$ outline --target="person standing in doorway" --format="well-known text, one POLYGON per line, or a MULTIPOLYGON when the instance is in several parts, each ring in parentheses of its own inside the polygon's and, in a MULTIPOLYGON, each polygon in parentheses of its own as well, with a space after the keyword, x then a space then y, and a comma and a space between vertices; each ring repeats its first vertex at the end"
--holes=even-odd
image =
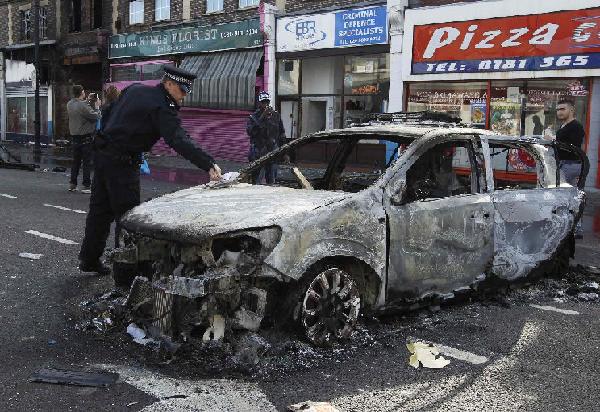
MULTIPOLYGON (((250 138, 250 145, 249 162, 254 161, 285 144, 286 139, 284 126, 280 115, 270 105, 270 94, 262 90, 258 97, 258 108, 249 118, 247 122, 247 133, 250 138)), ((268 163, 262 170, 255 174, 254 178, 254 182, 258 184, 263 173, 267 184, 274 184, 277 173, 276 165, 273 163, 268 163)))
POLYGON ((91 170, 92 144, 97 122, 100 118, 100 99, 96 99, 92 106, 86 99, 86 93, 81 85, 74 85, 72 88, 72 98, 67 104, 67 109, 69 120, 69 126, 73 147, 73 161, 71 171, 70 184, 69 191, 73 192, 76 191, 79 172, 82 165, 83 167, 82 193, 91 193, 91 178, 90 180, 91 170))

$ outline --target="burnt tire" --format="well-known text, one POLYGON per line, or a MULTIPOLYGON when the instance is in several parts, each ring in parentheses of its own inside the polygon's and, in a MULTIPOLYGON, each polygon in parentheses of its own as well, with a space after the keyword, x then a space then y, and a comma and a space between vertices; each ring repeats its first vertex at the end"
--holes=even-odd
POLYGON ((112 270, 115 286, 123 288, 127 288, 131 287, 134 279, 137 275, 137 265, 117 262, 113 263, 113 270, 112 270))
POLYGON ((307 279, 307 284, 300 299, 298 309, 295 316, 306 338, 316 346, 329 346, 337 341, 350 338, 357 321, 361 306, 361 300, 359 291, 354 280, 350 274, 339 268, 334 267, 323 270, 313 277, 307 279))

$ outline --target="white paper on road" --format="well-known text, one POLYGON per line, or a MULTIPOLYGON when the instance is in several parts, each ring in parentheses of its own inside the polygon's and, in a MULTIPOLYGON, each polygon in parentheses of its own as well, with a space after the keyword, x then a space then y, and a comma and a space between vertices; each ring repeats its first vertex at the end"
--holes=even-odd
POLYGON ((82 210, 72 209, 67 207, 61 206, 56 205, 44 204, 45 207, 50 207, 65 211, 69 211, 80 214, 86 214, 87 212, 82 210))
POLYGON ((0 193, 0 197, 4 197, 10 199, 18 199, 16 198, 18 197, 7 194, 0 193))
POLYGON ((450 361, 442 357, 439 350, 432 345, 422 342, 413 342, 406 345, 408 350, 411 352, 409 363, 412 367, 417 368, 421 365, 426 368, 437 369, 443 368, 448 365, 450 361))
POLYGON ((40 254, 36 254, 24 252, 19 254, 19 257, 25 258, 33 260, 39 260, 44 255, 40 254))
POLYGON ((432 342, 426 341, 412 337, 409 337, 408 341, 415 342, 421 342, 425 343, 429 345, 433 345, 439 352, 441 354, 452 358, 458 360, 477 365, 483 364, 489 362, 489 358, 484 356, 479 355, 466 351, 432 342))
POLYGON ((531 307, 542 310, 547 311, 551 311, 567 315, 579 315, 580 313, 576 311, 573 310, 561 309, 551 306, 544 306, 532 304, 530 304, 531 307))
POLYGON ((77 245, 78 243, 71 240, 65 239, 52 235, 32 230, 29 230, 24 233, 26 233, 40 237, 46 239, 55 241, 59 243, 71 245, 77 245))

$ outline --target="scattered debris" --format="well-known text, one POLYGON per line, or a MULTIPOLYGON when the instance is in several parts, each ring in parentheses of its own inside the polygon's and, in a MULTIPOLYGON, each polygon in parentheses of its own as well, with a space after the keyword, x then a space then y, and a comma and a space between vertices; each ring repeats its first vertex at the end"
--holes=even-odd
POLYGON ((259 363, 261 357, 270 349, 271 345, 263 338, 256 334, 250 333, 245 335, 238 341, 235 349, 236 353, 233 359, 235 363, 247 367, 251 367, 259 363))
POLYGON ((43 258, 43 254, 37 254, 29 253, 23 252, 25 253, 20 253, 19 256, 20 257, 32 260, 37 260, 41 259, 42 256, 43 258))
POLYGON ((145 346, 151 344, 159 344, 155 339, 145 337, 147 336, 145 331, 137 326, 135 323, 130 323, 127 328, 127 333, 133 337, 134 342, 145 346))
POLYGON ((126 407, 130 408, 131 407, 138 404, 140 402, 135 401, 137 402, 132 402, 126 405, 126 407))
POLYGON ((443 368, 448 365, 450 361, 442 357, 438 348, 432 345, 422 342, 413 342, 406 345, 408 350, 412 355, 410 356, 409 363, 413 368, 419 368, 420 365, 426 368, 437 369, 443 368))
POLYGON ((331 404, 326 402, 316 402, 308 401, 288 406, 288 410, 294 412, 340 412, 340 410, 335 407, 331 404))
POLYGON ((96 327, 99 331, 104 332, 108 331, 110 328, 114 326, 114 324, 111 318, 110 319, 110 314, 109 312, 105 312, 99 317, 92 319, 92 323, 94 327, 96 327))
POLYGON ((551 311, 567 315, 579 315, 580 313, 576 311, 573 310, 561 309, 551 306, 544 306, 532 304, 530 304, 531 307, 542 310, 547 311, 551 311))
POLYGON ((578 299, 584 301, 593 301, 598 300, 600 296, 599 295, 598 293, 579 293, 577 296, 578 299))
POLYGON ((119 375, 115 373, 105 372, 87 372, 64 370, 60 369, 44 368, 34 373, 29 380, 31 382, 56 384, 77 386, 96 387, 106 387, 115 383, 118 379, 119 375))
POLYGON ((225 320, 223 316, 217 314, 213 315, 210 321, 211 325, 205 332, 203 336, 203 342, 214 341, 219 341, 223 339, 225 332, 225 320))
POLYGON ((58 343, 57 341, 53 339, 49 339, 48 341, 48 345, 51 346, 53 346, 57 344, 58 343))

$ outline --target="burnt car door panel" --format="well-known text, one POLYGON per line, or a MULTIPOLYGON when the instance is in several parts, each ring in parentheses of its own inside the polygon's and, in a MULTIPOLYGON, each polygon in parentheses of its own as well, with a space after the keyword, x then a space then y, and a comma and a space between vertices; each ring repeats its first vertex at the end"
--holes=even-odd
POLYGON ((494 188, 492 199, 496 212, 495 216, 494 257, 493 273, 503 279, 512 280, 525 276, 542 262, 551 259, 572 232, 583 203, 582 193, 575 187, 558 182, 559 175, 554 150, 548 150, 551 146, 531 144, 491 141, 489 145, 492 156, 488 171, 494 178, 494 188), (502 152, 502 156, 493 156, 502 152))
POLYGON ((447 295, 476 281, 483 275, 493 260, 494 210, 490 196, 481 188, 475 153, 470 138, 435 144, 419 152, 414 163, 410 164, 405 176, 403 201, 392 198, 387 210, 389 225, 388 285, 387 289, 388 303, 393 304, 420 298, 429 294, 447 295))

